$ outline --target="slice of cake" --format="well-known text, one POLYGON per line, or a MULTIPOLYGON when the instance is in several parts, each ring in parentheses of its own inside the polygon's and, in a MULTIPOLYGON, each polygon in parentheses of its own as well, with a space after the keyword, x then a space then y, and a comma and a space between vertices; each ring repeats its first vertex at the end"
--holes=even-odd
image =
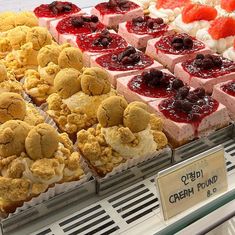
POLYGON ((115 28, 121 23, 126 21, 130 21, 131 19, 139 16, 143 16, 144 12, 143 13, 143 8, 141 7, 137 4, 131 1, 125 0, 110 0, 107 2, 103 2, 98 4, 91 9, 91 14, 98 16, 99 20, 106 26, 110 28, 115 28))
POLYGON ((162 64, 172 72, 173 72, 176 64, 194 58, 197 53, 205 54, 212 53, 209 48, 205 46, 205 44, 195 38, 188 35, 184 33, 175 33, 171 33, 166 35, 159 38, 153 39, 149 41, 146 50, 146 54, 160 62, 162 64))
POLYGON ((189 88, 184 86, 185 87, 181 87, 175 97, 169 98, 161 101, 160 103, 156 101, 148 103, 154 112, 158 115, 163 118, 163 128, 168 138, 169 142, 173 147, 177 147, 189 142, 192 140, 206 136, 216 130, 228 125, 230 121, 227 109, 223 104, 221 104, 216 100, 206 94, 204 88, 198 88, 189 92, 189 88))
POLYGON ((229 112, 231 119, 235 121, 235 81, 233 80, 227 82, 218 84, 214 87, 212 97, 217 100, 221 103, 226 106, 229 112))
POLYGON ((108 73, 109 75, 109 79, 112 85, 115 87, 117 78, 118 78, 131 75, 140 74, 143 70, 147 71, 153 68, 161 69, 163 66, 148 56, 141 52, 136 50, 134 47, 130 46, 125 49, 116 50, 116 51, 107 54, 92 58, 91 61, 91 66, 96 66, 104 68, 108 73))
POLYGON ((195 88, 201 87, 205 89, 207 93, 212 93, 214 85, 218 84, 218 83, 227 81, 233 79, 235 75, 235 63, 232 61, 218 55, 210 55, 212 54, 207 55, 197 54, 195 58, 176 65, 174 72, 175 76, 180 79, 185 83, 195 88))
POLYGON ((148 16, 143 16, 145 17, 140 17, 134 18, 130 21, 119 24, 118 33, 120 35, 124 38, 125 38, 127 42, 133 46, 138 49, 141 49, 146 48, 148 40, 155 38, 157 38, 163 35, 170 30, 170 27, 166 24, 164 22, 162 18, 157 18, 155 19, 148 16))

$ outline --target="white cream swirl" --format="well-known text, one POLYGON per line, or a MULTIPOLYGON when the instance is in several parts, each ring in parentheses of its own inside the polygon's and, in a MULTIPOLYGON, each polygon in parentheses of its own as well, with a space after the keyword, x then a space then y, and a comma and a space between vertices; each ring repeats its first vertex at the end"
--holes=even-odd
POLYGON ((157 18, 158 18, 158 17, 163 19, 165 23, 166 23, 174 21, 177 16, 181 13, 182 10, 183 9, 178 7, 174 9, 166 9, 162 8, 158 9, 156 8, 155 3, 154 4, 150 4, 149 8, 150 16, 150 17, 157 18))
POLYGON ((231 17, 235 19, 235 11, 229 12, 228 13, 225 9, 221 8, 222 7, 218 5, 218 6, 215 7, 218 13, 218 17, 219 16, 231 17))
POLYGON ((152 135, 151 131, 150 127, 149 127, 142 131, 135 134, 139 141, 137 145, 133 146, 123 143, 119 137, 118 132, 119 127, 117 126, 113 126, 115 127, 102 128, 101 131, 104 136, 106 141, 111 147, 123 157, 125 158, 140 157, 149 155, 153 154, 156 150, 157 148, 157 144, 154 140, 153 133, 152 135))
POLYGON ((213 52, 222 53, 228 48, 232 46, 235 37, 234 36, 230 36, 225 38, 223 38, 216 40, 212 38, 207 29, 202 29, 198 31, 196 35, 196 38, 204 42, 213 52))
POLYGON ((223 56, 224 57, 229 59, 235 62, 235 51, 234 47, 232 47, 228 48, 228 49, 224 51, 223 56))
POLYGON ((210 21, 202 20, 196 21, 189 23, 184 23, 182 19, 182 15, 178 15, 175 20, 172 24, 173 28, 175 28, 177 30, 182 31, 194 37, 195 37, 198 30, 205 28, 209 28, 210 24, 210 21))

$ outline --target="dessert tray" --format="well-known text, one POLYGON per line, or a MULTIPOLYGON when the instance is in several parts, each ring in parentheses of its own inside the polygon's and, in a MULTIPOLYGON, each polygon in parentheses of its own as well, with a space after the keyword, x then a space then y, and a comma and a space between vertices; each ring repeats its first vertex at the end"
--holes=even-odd
MULTIPOLYGON (((233 121, 225 121, 224 127, 217 130, 208 135, 196 139, 180 146, 165 145, 154 154, 142 160, 136 164, 134 159, 132 165, 127 161, 107 172, 103 176, 92 164, 89 158, 84 154, 84 150, 78 143, 74 141, 74 149, 85 156, 86 161, 81 163, 85 173, 85 179, 81 179, 81 184, 61 191, 58 195, 48 196, 48 200, 42 200, 31 205, 26 203, 21 207, 17 208, 16 212, 10 214, 5 218, 0 218, 0 234, 5 235, 32 234, 36 235, 67 234, 137 234, 173 234, 207 214, 219 205, 225 204, 235 195, 235 125, 233 121), (210 152, 215 146, 223 145, 225 152, 226 165, 228 176, 228 190, 224 193, 209 199, 205 202, 200 203, 166 222, 161 215, 160 206, 155 184, 155 178, 158 172, 176 164, 187 161, 191 158, 195 158, 203 153, 210 152)), ((45 119, 47 123, 54 127, 59 132, 66 132, 67 124, 61 127, 59 121, 51 114, 50 105, 45 104, 46 96, 43 101, 31 99, 29 94, 24 97, 27 102, 37 104, 36 108, 45 119)), ((81 132, 76 131, 68 135, 73 140, 76 132, 81 133, 82 137, 90 134, 95 136, 94 132, 99 131, 99 127, 102 123, 101 115, 97 114, 98 124, 93 123, 89 126, 92 130, 81 132)), ((31 10, 35 9, 35 3, 28 1, 20 4, 20 8, 12 9, 12 3, 4 2, 0 8, 15 10, 31 10)), ((96 5, 97 1, 93 0, 86 4, 85 1, 73 2, 82 8, 81 14, 90 13, 92 6, 96 5)), ((119 90, 119 72, 112 73, 106 68, 111 77, 111 85, 119 90)), ((51 30, 50 33, 62 44, 69 39, 51 30)), ((136 45, 136 49, 132 54, 141 58, 147 55, 142 54, 143 45, 136 45)), ((86 67, 97 66, 96 54, 91 54, 86 67)), ((148 103, 154 113, 160 114, 155 109, 157 100, 153 100, 148 103)), ((147 68, 163 69, 162 65, 156 61, 147 68)), ((138 73, 134 70, 121 76, 133 76, 138 73)), ((116 29, 115 22, 110 20, 107 24, 116 29)), ((217 66, 213 61, 217 59, 217 55, 211 59, 212 67, 217 66)), ((125 46, 121 50, 123 60, 126 52, 125 46)), ((56 20, 51 25, 56 28, 59 24, 56 20)), ((140 76, 149 76, 151 72, 147 71, 140 76)), ((48 27, 48 23, 45 19, 41 23, 48 27)), ((199 58, 201 64, 207 58, 203 56, 203 58, 199 58)), ((27 76, 20 80, 23 84, 27 80, 27 76)), ((74 37, 68 42, 74 46, 74 37)), ((128 109, 135 107, 126 105, 124 112, 128 109)), ((168 68, 171 71, 175 64, 170 64, 168 68)), ((206 47, 204 52, 200 52, 205 54, 210 50, 206 47)), ((143 11, 151 14, 151 6, 148 10, 143 11)), ((201 97, 205 100, 209 98, 205 95, 201 97)), ((209 86, 207 92, 211 93, 211 87, 209 86)), ((123 93, 128 102, 132 102, 123 93)), ((104 102, 100 105, 105 110, 104 102)), ((50 195, 50 188, 45 194, 50 195)), ((159 74, 161 79, 166 75, 159 74)), ((148 48, 146 40, 144 47, 148 48)), ((66 70, 61 77, 66 76, 66 70)), ((168 76, 174 76, 168 71, 168 76)), ((147 54, 151 55, 151 48, 147 54)), ((160 128, 157 132, 163 132, 160 128)), ((121 123, 116 124, 119 128, 121 123)), ((188 89, 187 94, 192 91, 188 89)), ((226 119, 228 114, 224 113, 226 119)), ((163 16, 164 21, 159 24, 166 22, 163 16)), ((224 105, 221 109, 226 109, 224 105)), ((121 56, 117 53, 116 57, 121 56)), ((185 98, 180 97, 181 101, 185 98)))

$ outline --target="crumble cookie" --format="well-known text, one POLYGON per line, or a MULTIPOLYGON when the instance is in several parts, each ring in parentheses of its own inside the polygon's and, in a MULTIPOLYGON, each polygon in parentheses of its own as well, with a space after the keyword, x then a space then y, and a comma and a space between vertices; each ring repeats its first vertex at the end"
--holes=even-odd
POLYGON ((84 128, 88 128, 98 122, 97 121, 96 114, 98 107, 103 100, 111 96, 116 95, 116 91, 112 89, 110 84, 108 80, 108 76, 105 70, 95 67, 87 68, 83 70, 82 74, 77 70, 70 68, 64 69, 59 72, 56 76, 54 81, 54 85, 56 93, 50 95, 47 99, 48 108, 47 112, 54 120, 58 124, 59 128, 65 132, 69 133, 71 138, 74 139, 74 135, 80 130, 84 128))
POLYGON ((86 130, 82 130, 77 133, 77 141, 76 145, 83 155, 92 169, 94 169, 99 176, 103 176, 112 171, 115 167, 128 160, 136 158, 147 158, 152 156, 157 153, 157 150, 164 148, 167 144, 167 139, 165 135, 162 131, 162 123, 161 119, 147 111, 147 105, 140 102, 133 102, 128 105, 125 99, 119 96, 114 96, 108 98, 102 102, 97 111, 97 118, 99 122, 96 127, 86 130))
POLYGON ((0 124, 4 123, 10 120, 21 120, 26 122, 31 125, 36 125, 41 123, 44 122, 44 117, 42 117, 36 108, 31 104, 26 102, 22 97, 22 96, 16 93, 8 92, 3 92, 0 97, 0 124))
POLYGON ((0 126, 0 209, 0 213, 6 215, 11 212, 14 212, 16 208, 32 198, 46 191, 49 187, 53 187, 57 183, 61 183, 78 180, 85 175, 80 163, 80 156, 78 152, 74 152, 71 147, 73 145, 66 134, 59 134, 49 125, 44 123, 34 127, 22 121, 16 120, 10 120, 0 126))

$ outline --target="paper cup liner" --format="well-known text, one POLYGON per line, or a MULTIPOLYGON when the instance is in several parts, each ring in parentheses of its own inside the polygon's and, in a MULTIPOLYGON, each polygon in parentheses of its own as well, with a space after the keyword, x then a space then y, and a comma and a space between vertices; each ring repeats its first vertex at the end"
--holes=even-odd
POLYGON ((38 196, 34 197, 29 201, 25 202, 24 203, 22 206, 17 208, 14 213, 10 213, 7 217, 8 218, 12 217, 18 214, 23 211, 27 210, 29 208, 33 207, 50 199, 62 193, 64 193, 82 185, 83 183, 88 182, 92 175, 89 168, 86 163, 81 157, 80 159, 80 163, 82 168, 84 172, 84 174, 81 178, 81 179, 77 181, 67 182, 59 184, 56 184, 52 187, 48 188, 48 189, 46 192, 42 193, 38 196))

